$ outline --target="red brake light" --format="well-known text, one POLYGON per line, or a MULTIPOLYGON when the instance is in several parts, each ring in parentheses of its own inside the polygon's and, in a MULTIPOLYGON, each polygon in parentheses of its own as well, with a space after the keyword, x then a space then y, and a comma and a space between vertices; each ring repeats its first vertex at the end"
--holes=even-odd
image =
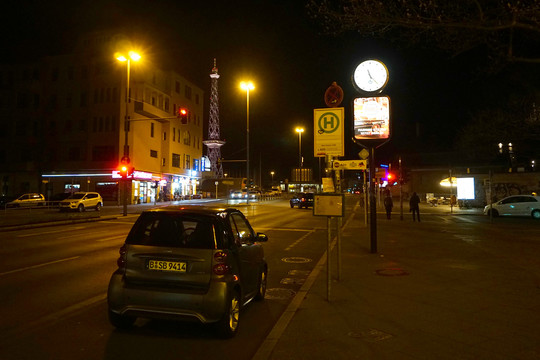
POLYGON ((221 251, 219 251, 214 254, 214 260, 216 263, 213 267, 213 272, 217 275, 223 275, 227 274, 230 270, 230 266, 225 263, 228 256, 227 252, 221 251))
POLYGON ((117 260, 117 266, 121 269, 125 268, 126 263, 126 259, 127 247, 125 243, 119 250, 120 257, 117 260))

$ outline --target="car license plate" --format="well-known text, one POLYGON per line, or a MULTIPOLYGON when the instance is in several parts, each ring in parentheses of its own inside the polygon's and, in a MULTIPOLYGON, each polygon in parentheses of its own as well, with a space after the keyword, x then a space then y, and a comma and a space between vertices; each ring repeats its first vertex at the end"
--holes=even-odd
POLYGON ((175 262, 167 261, 153 260, 149 260, 148 267, 149 270, 173 271, 178 272, 186 272, 187 268, 187 264, 184 262, 175 262))

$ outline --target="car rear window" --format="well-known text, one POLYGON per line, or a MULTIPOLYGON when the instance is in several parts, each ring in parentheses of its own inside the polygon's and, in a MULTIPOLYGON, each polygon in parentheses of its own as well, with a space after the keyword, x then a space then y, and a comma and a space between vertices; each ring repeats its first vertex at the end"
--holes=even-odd
POLYGON ((142 213, 130 232, 125 242, 129 244, 183 248, 191 248, 214 249, 217 247, 216 243, 213 220, 211 217, 194 215, 174 214, 164 212, 142 213))

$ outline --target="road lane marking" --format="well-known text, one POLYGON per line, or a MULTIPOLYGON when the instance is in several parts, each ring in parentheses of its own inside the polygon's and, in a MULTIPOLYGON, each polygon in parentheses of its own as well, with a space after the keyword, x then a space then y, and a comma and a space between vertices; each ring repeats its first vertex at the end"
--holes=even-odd
POLYGON ((38 233, 25 234, 17 235, 17 237, 24 237, 37 236, 45 234, 49 234, 63 232, 71 231, 76 230, 84 229, 86 227, 77 227, 73 228, 59 230, 49 231, 41 231, 38 233))
POLYGON ((63 262, 74 260, 80 258, 80 256, 75 256, 73 257, 67 258, 53 261, 36 265, 26 267, 13 270, 1 273, 0 272, 0 276, 2 276, 20 272, 24 271, 38 268, 63 262))
POLYGON ((314 228, 313 230, 311 230, 306 234, 305 234, 293 243, 286 248, 285 247, 285 251, 289 251, 290 250, 298 244, 303 240, 309 236, 313 233, 315 232, 314 228))
POLYGON ((94 240, 98 242, 113 241, 111 240, 125 239, 127 235, 123 234, 125 235, 120 235, 106 238, 100 239, 94 240))

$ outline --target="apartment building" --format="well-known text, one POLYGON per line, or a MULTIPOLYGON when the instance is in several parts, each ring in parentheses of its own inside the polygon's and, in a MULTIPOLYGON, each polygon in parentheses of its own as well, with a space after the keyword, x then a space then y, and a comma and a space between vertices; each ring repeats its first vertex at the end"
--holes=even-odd
POLYGON ((91 33, 80 38, 72 53, 41 58, 31 62, 0 65, 0 142, 0 189, 3 195, 15 195, 26 192, 41 192, 49 199, 57 194, 74 191, 97 191, 109 202, 120 202, 122 188, 118 168, 123 157, 127 138, 130 175, 128 181, 129 203, 143 203, 156 201, 157 197, 168 198, 197 194, 200 177, 200 166, 203 149, 203 90, 173 70, 162 69, 141 54, 141 60, 130 64, 129 75, 130 95, 126 106, 126 91, 128 75, 127 64, 114 58, 118 45, 125 42, 125 37, 110 33, 91 33), (181 107, 188 110, 186 124, 176 115, 181 107))

